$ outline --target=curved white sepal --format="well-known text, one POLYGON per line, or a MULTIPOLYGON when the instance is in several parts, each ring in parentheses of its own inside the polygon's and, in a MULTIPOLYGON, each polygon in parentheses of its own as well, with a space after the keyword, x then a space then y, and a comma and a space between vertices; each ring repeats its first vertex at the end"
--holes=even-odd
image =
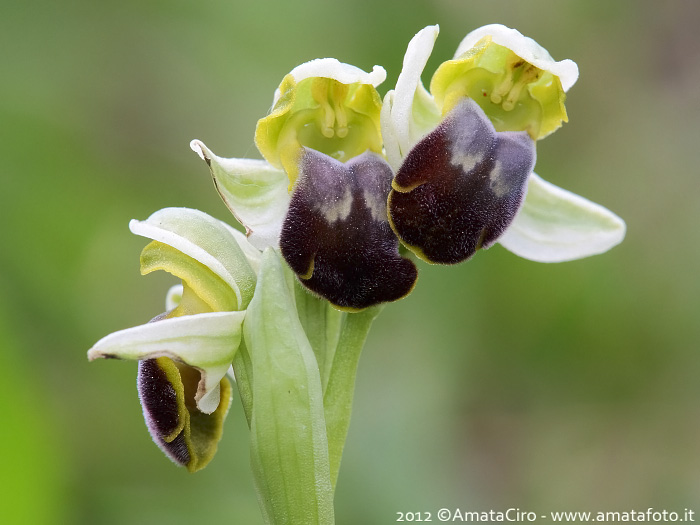
POLYGON ((413 145, 439 122, 440 114, 431 96, 424 87, 421 81, 421 75, 430 56, 439 31, 438 24, 421 29, 409 42, 404 58, 402 70, 397 81, 396 88, 388 92, 384 99, 381 117, 382 132, 387 159, 394 170, 398 169, 403 159, 408 153, 413 145))
POLYGON ((458 58, 470 49, 485 36, 491 36, 493 42, 510 49, 518 56, 540 69, 550 72, 554 75, 559 77, 564 91, 568 91, 578 79, 579 73, 577 64, 571 60, 567 59, 560 61, 555 61, 551 56, 548 51, 532 39, 523 35, 518 31, 499 24, 491 24, 481 27, 469 33, 459 45, 454 58, 458 58))
POLYGON ((141 360, 163 357, 168 357, 198 369, 202 373, 195 398, 199 410, 208 414, 213 412, 219 404, 219 383, 229 369, 240 343, 245 312, 212 312, 188 316, 184 316, 160 320, 113 333, 99 340, 88 352, 88 359, 111 358, 141 360))
POLYGON ((578 259, 606 252, 624 239, 626 228, 625 221, 604 207, 575 194, 547 182, 533 173, 529 178, 527 195, 524 203, 511 225, 498 242, 510 251, 524 258, 539 262, 560 262, 578 259))
POLYGON ((267 161, 252 159, 221 158, 213 154, 200 140, 193 140, 190 144, 191 149, 199 155, 209 166, 217 189, 228 208, 246 229, 250 244, 260 251, 269 246, 278 247, 281 227, 289 205, 290 197, 288 191, 289 180, 284 170, 273 167, 267 161))

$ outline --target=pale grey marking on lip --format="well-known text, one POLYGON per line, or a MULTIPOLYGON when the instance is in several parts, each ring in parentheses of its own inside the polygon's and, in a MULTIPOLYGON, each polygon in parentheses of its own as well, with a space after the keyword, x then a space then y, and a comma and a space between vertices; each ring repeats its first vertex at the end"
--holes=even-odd
POLYGON ((511 189, 512 185, 510 181, 505 178, 500 161, 495 161, 493 168, 489 176, 490 181, 489 186, 490 190, 494 193, 497 198, 504 197, 511 189))
POLYGON ((351 212, 353 200, 352 192, 350 186, 346 186, 343 196, 318 204, 316 208, 318 212, 322 214, 325 219, 328 223, 333 223, 339 220, 346 220, 349 216, 351 212))
POLYGON ((377 194, 371 189, 364 188, 363 192, 364 202, 373 219, 378 222, 388 222, 386 206, 386 201, 379 198, 377 194))
POLYGON ((454 116, 459 116, 461 126, 451 126, 449 135, 450 145, 450 165, 461 168, 464 173, 469 173, 479 164, 485 161, 488 154, 492 152, 496 138, 496 133, 494 127, 477 104, 472 99, 465 99, 454 111, 454 116))
POLYGON ((484 153, 478 153, 464 152, 453 148, 450 161, 453 166, 460 166, 465 173, 471 172, 476 166, 478 164, 484 160, 484 153))

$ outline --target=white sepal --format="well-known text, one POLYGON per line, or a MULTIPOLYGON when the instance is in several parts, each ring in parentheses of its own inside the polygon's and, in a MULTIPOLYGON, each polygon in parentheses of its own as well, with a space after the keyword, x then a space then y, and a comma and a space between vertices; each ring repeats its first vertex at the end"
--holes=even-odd
POLYGON ((202 373, 195 399, 199 410, 208 414, 213 412, 219 404, 219 383, 229 369, 240 343, 245 312, 212 312, 201 314, 164 319, 112 333, 98 341, 88 352, 88 359, 109 358, 142 360, 160 357, 167 357, 198 369, 202 373))
POLYGON ((625 222, 615 214, 607 209, 580 196, 549 183, 533 173, 528 180, 528 191, 524 204, 511 225, 498 242, 510 251, 524 258, 539 262, 560 262, 578 259, 606 252, 624 239, 626 228, 625 222))

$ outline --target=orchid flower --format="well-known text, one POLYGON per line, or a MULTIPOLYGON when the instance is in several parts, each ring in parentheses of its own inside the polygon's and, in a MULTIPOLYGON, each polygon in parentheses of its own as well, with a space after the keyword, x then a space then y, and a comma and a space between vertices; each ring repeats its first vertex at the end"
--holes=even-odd
POLYGON ((370 326, 384 304, 408 296, 417 281, 416 265, 400 251, 402 245, 429 263, 456 264, 497 242, 522 257, 551 263, 601 253, 623 240, 626 224, 609 210, 552 185, 535 175, 536 143, 566 123, 565 94, 578 78, 578 67, 569 60, 555 62, 543 48, 514 30, 491 24, 468 34, 453 59, 439 66, 427 91, 420 78, 438 33, 437 25, 422 29, 409 44, 397 85, 381 99, 376 89, 387 75, 378 65, 369 73, 331 58, 313 60, 291 70, 274 94, 270 113, 258 121, 254 140, 264 160, 220 158, 197 139, 189 145, 208 165, 219 195, 246 231, 245 235, 200 211, 170 207, 129 225, 133 233, 152 239, 141 254, 141 273, 164 270, 183 280, 168 292, 165 312, 148 323, 111 334, 94 344, 88 358, 139 359, 137 386, 147 426, 155 442, 172 460, 194 472, 206 466, 216 451, 232 395, 227 373, 233 370, 250 434, 251 465, 265 523, 333 524, 333 497, 350 417, 357 364, 370 326))
POLYGON ((382 132, 387 159, 397 173, 389 200, 389 216, 394 230, 403 243, 428 262, 449 264, 466 260, 479 248, 486 248, 497 241, 518 256, 541 262, 560 262, 603 253, 624 239, 625 224, 618 216, 601 206, 546 182, 533 172, 535 142, 552 133, 568 120, 564 105, 565 95, 578 78, 578 68, 572 60, 554 61, 546 50, 514 29, 494 24, 476 29, 463 39, 452 59, 439 66, 430 83, 430 93, 422 85, 421 76, 438 34, 438 26, 425 27, 409 43, 396 87, 386 94, 382 111, 382 132))
POLYGON ((203 468, 214 455, 222 432, 222 425, 231 401, 231 386, 226 376, 240 343, 245 310, 253 295, 256 281, 255 269, 259 266, 260 252, 250 245, 243 234, 223 223, 199 211, 185 208, 166 208, 155 213, 144 221, 131 221, 130 226, 132 233, 152 239, 141 254, 141 273, 146 274, 156 270, 164 270, 180 278, 183 285, 171 288, 166 299, 167 311, 146 324, 116 332, 101 339, 88 352, 88 359, 111 358, 139 360, 137 386, 147 426, 155 442, 174 461, 193 471, 203 468))
POLYGON ((251 243, 258 248, 277 247, 302 284, 313 293, 326 299, 340 310, 355 311, 404 297, 412 290, 417 278, 416 265, 399 254, 399 242, 390 227, 386 209, 393 173, 383 154, 380 122, 381 100, 375 87, 385 79, 386 72, 378 65, 369 73, 327 57, 297 66, 286 76, 275 93, 271 113, 258 122, 254 140, 265 160, 224 159, 215 155, 199 140, 192 141, 191 146, 210 167, 217 189, 228 207, 245 227, 251 243))

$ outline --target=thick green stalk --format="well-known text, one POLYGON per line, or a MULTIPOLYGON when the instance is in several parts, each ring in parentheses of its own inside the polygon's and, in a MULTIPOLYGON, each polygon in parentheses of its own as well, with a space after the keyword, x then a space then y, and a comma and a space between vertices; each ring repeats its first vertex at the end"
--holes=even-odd
POLYGON ((298 316, 316 356, 324 393, 328 383, 329 376, 344 320, 348 314, 332 307, 328 301, 317 297, 308 292, 292 274, 295 292, 295 298, 298 316))

